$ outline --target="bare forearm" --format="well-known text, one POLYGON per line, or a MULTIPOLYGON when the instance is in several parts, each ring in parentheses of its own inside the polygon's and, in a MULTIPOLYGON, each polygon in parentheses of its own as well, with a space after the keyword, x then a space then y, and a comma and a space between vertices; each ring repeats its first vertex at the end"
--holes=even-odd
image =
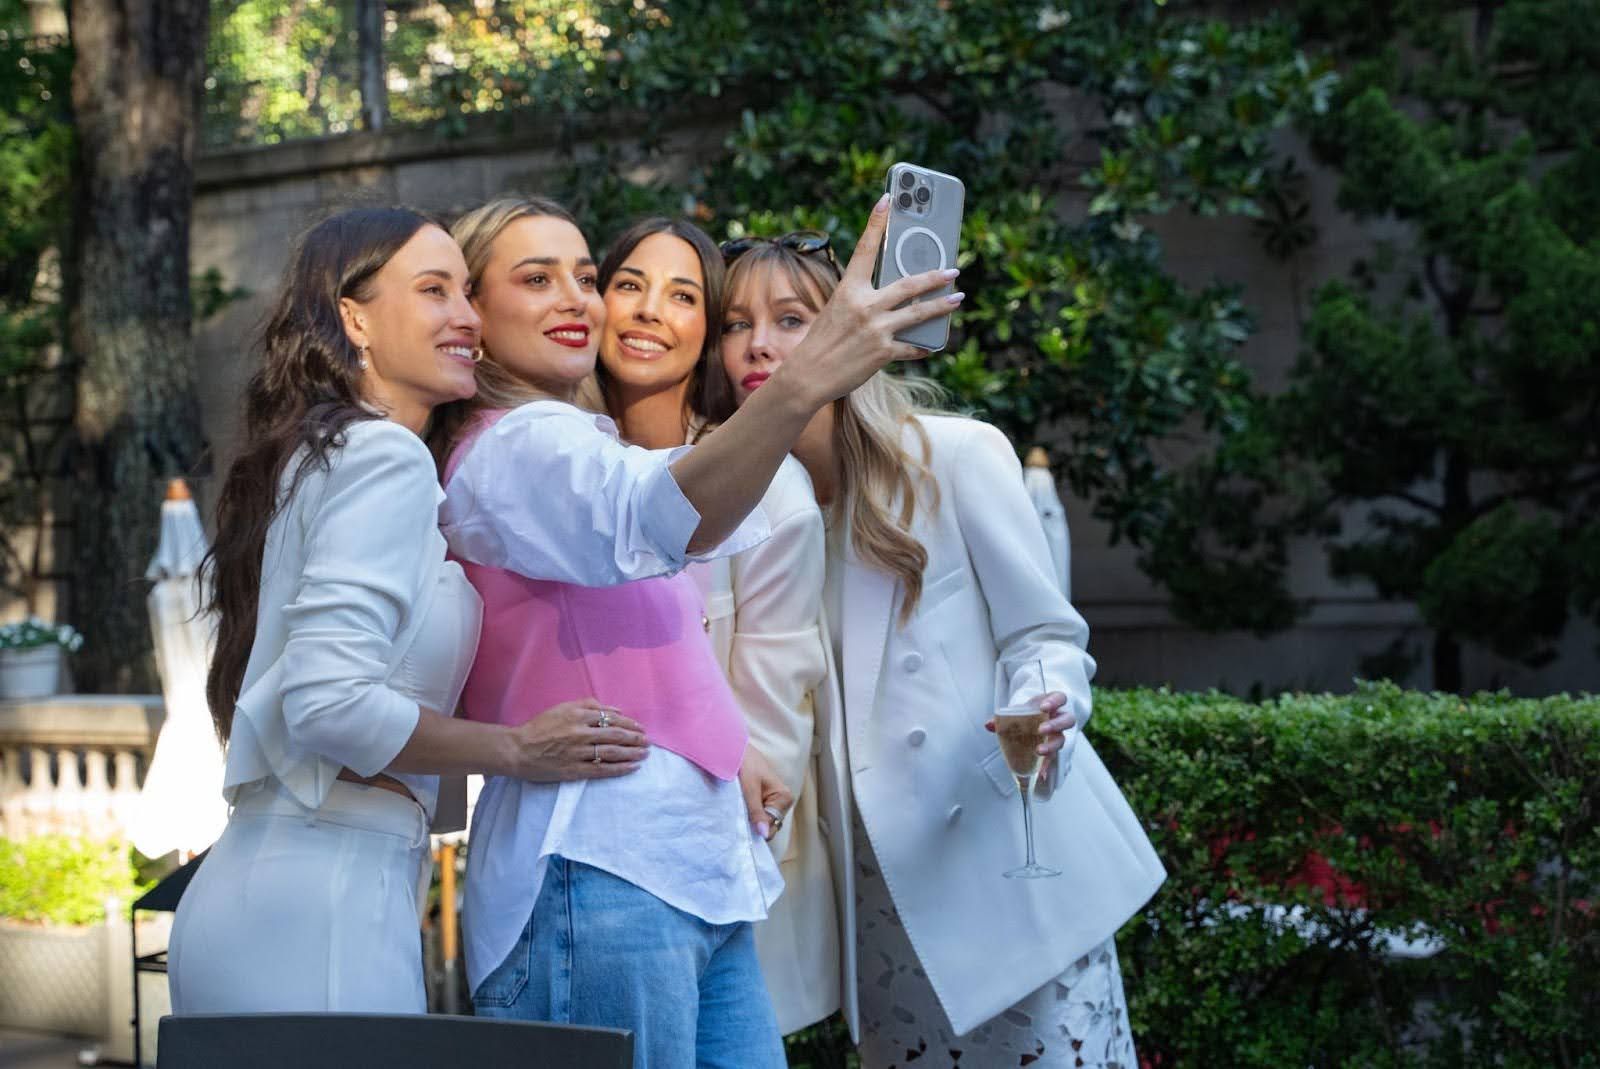
POLYGON ((504 726, 445 717, 424 708, 410 738, 389 767, 396 771, 408 773, 455 775, 477 773, 492 775, 514 774, 510 733, 504 726))
POLYGON ((743 519, 758 505, 782 461, 825 399, 808 396, 806 391, 791 388, 780 370, 714 433, 674 462, 670 471, 681 490, 700 515, 701 521, 688 545, 689 553, 703 553, 727 539, 743 519))
POLYGON ((648 741, 639 723, 589 698, 558 704, 516 726, 509 726, 454 719, 423 709, 413 734, 389 768, 402 772, 445 775, 474 773, 512 777, 532 782, 560 782, 579 779, 608 778, 633 773, 648 754, 648 741))

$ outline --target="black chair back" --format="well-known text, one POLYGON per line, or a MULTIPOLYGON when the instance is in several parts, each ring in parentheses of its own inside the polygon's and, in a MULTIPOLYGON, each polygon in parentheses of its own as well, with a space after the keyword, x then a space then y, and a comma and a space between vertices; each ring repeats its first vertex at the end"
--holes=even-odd
POLYGON ((389 1069, 451 1069, 458 1066, 499 1066, 601 1069, 632 1069, 633 1034, 624 1030, 455 1016, 315 1013, 169 1016, 160 1019, 157 1069, 342 1069, 377 1065, 389 1069))

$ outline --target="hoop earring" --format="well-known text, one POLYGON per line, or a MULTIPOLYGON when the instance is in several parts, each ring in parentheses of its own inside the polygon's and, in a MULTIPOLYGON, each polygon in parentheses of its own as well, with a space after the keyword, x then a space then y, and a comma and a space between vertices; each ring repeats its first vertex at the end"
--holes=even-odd
POLYGON ((476 347, 472 351, 472 361, 476 364, 482 363, 486 355, 484 348, 481 345, 476 347))
POLYGON ((367 357, 370 347, 366 345, 361 345, 358 351, 358 368, 364 371, 368 369, 370 365, 367 357))

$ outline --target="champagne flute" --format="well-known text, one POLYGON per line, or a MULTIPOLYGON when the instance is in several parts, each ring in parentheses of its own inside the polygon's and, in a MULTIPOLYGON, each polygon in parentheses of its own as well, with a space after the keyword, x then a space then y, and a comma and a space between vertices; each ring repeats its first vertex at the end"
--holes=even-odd
POLYGON ((1042 663, 1035 658, 1012 665, 1003 660, 996 663, 994 678, 995 731, 1003 757, 1016 779, 1022 803, 1026 845, 1026 863, 1003 874, 1007 878, 1029 879, 1060 876, 1062 872, 1038 864, 1035 855, 1031 800, 1033 783, 1041 764, 1039 748, 1043 741, 1040 728, 1050 717, 1040 707, 1046 692, 1042 663), (1012 695, 1028 695, 1014 702, 1012 695))

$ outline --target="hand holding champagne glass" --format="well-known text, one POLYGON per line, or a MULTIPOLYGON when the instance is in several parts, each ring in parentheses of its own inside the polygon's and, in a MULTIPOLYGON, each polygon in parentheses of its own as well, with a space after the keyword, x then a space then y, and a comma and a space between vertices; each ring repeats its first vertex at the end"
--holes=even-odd
POLYGON ((1026 843, 1026 863, 1003 874, 1008 878, 1038 878, 1060 876, 1060 871, 1040 865, 1036 862, 1031 808, 1033 783, 1041 764, 1041 729, 1053 714, 1042 705, 1047 693, 1041 661, 1036 660, 1008 663, 1002 660, 996 664, 994 679, 994 728, 1003 757, 1016 778, 1022 802, 1026 843), (1013 704, 1013 694, 1029 696, 1013 704))

